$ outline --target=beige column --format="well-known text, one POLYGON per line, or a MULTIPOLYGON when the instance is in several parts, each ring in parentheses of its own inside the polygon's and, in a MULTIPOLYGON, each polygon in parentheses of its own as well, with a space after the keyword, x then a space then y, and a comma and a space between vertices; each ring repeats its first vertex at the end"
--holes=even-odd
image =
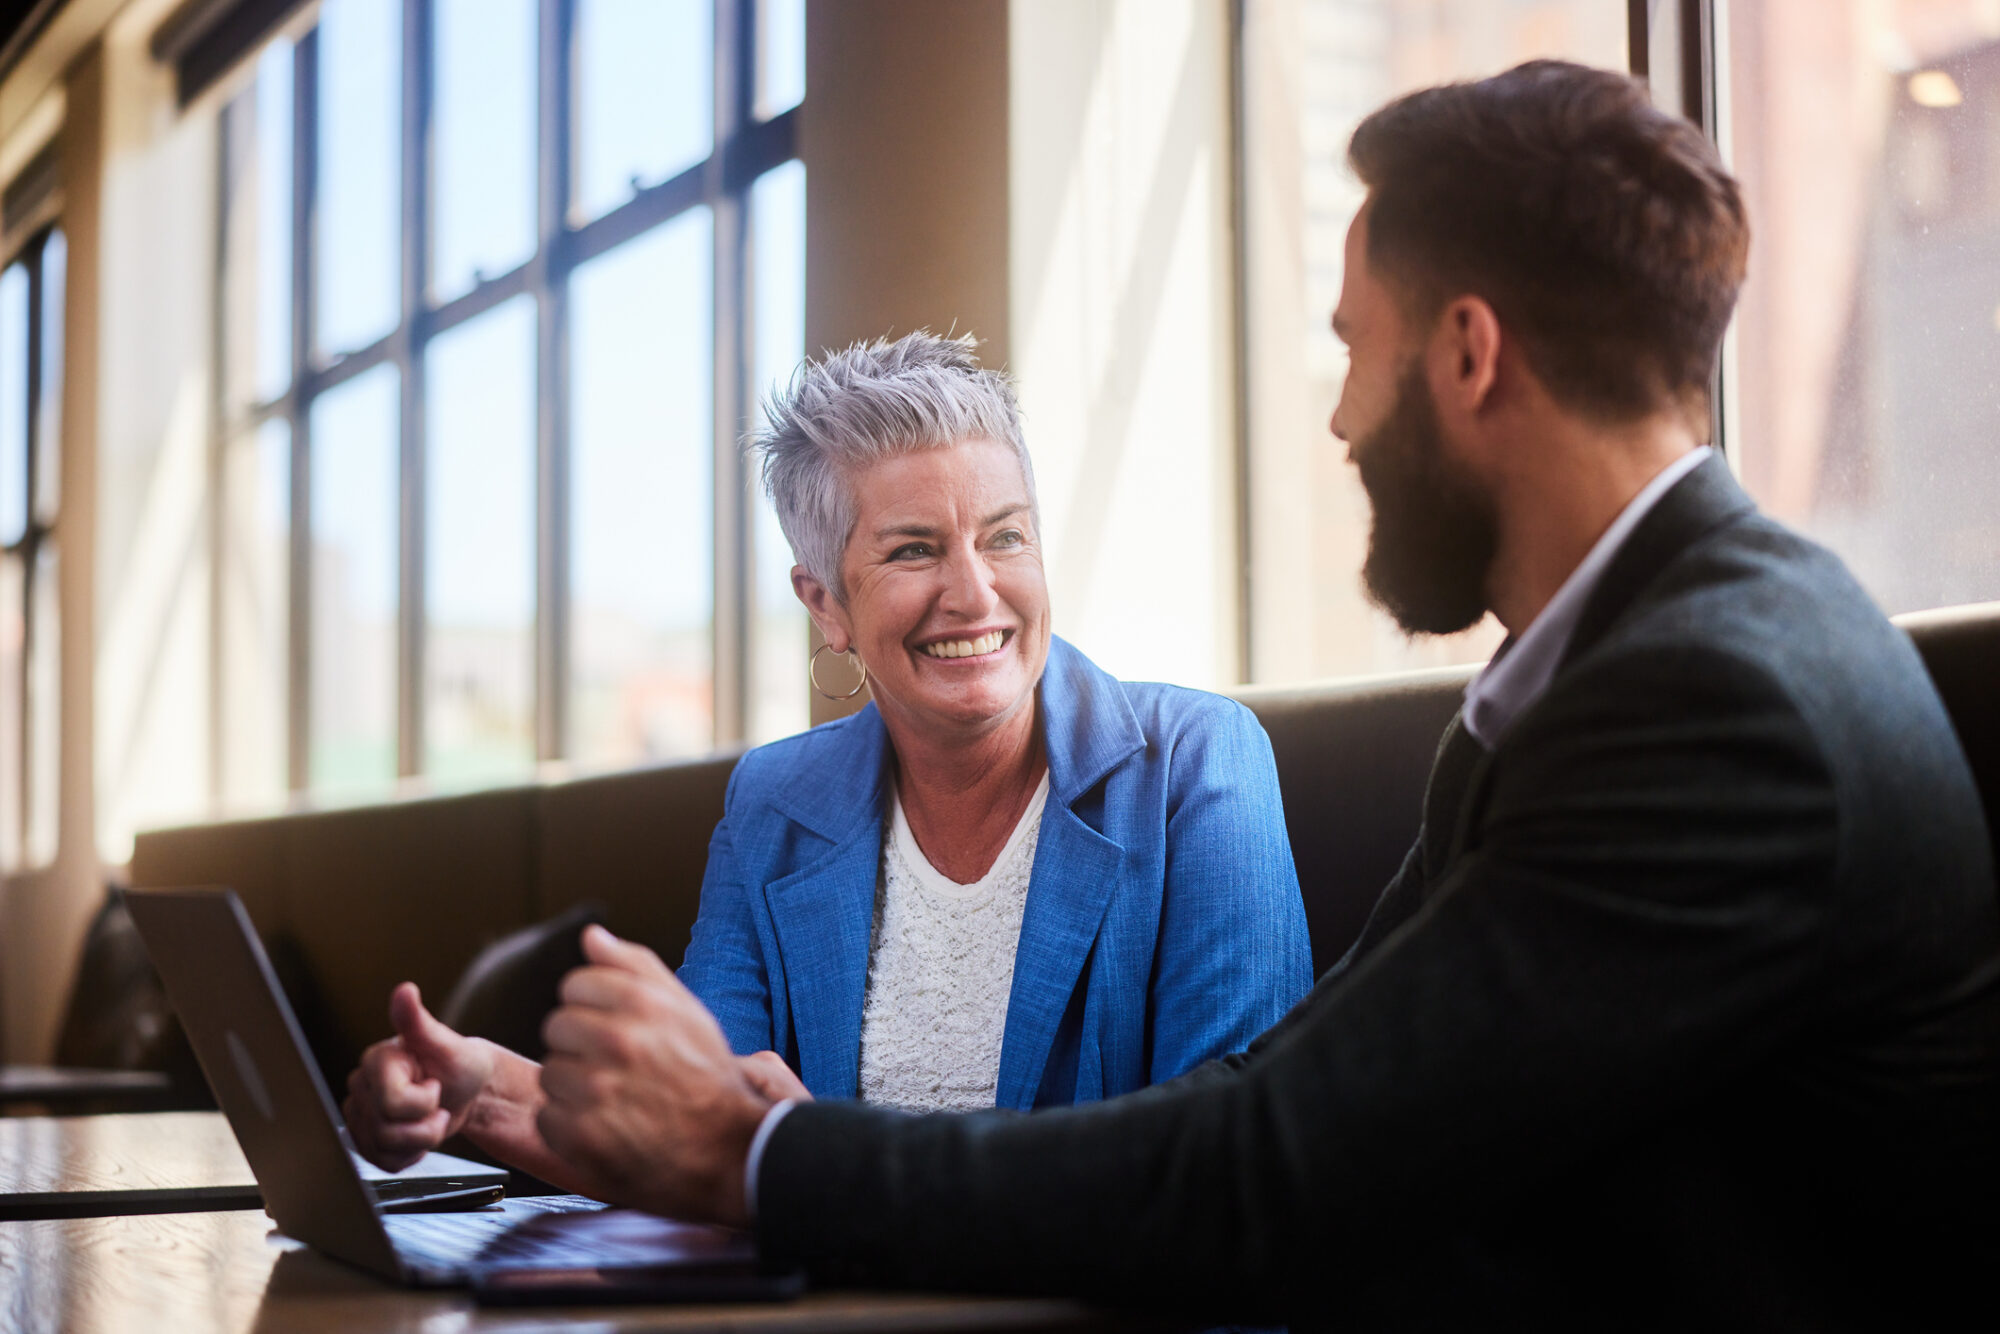
MULTIPOLYGON (((801 110, 800 149, 807 173, 806 341, 808 353, 923 328, 976 334, 986 363, 1006 366, 1010 357, 1008 242, 1008 5, 1005 0, 813 0, 807 18, 807 98, 801 110)), ((865 691, 846 703, 813 696, 813 722, 839 717, 867 703, 865 691)), ((841 664, 829 663, 821 678, 838 690, 852 679, 841 664)))

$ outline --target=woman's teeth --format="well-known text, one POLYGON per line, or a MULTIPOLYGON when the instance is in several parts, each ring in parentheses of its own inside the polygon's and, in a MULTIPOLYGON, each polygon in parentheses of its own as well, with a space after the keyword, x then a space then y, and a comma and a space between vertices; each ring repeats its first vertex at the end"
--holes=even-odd
POLYGON ((953 658, 983 655, 997 650, 1004 642, 1005 632, 995 631, 974 639, 933 643, 922 646, 922 651, 930 656, 938 658, 953 658))

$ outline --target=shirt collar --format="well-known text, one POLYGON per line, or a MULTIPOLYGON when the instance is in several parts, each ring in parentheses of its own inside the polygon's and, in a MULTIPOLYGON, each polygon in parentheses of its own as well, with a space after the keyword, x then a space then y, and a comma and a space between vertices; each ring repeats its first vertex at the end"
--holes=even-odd
POLYGON ((1532 623, 1476 675, 1466 690, 1464 725, 1480 744, 1491 750, 1516 718, 1546 691, 1592 591, 1624 542, 1652 508, 1674 485, 1712 455, 1711 446, 1700 446, 1667 465, 1626 505, 1532 623))

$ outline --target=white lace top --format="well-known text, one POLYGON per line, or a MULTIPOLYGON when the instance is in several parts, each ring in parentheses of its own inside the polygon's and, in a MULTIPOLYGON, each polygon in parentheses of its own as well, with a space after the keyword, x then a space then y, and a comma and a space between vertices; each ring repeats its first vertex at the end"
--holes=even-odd
POLYGON ((860 1094, 865 1101, 912 1110, 971 1110, 993 1107, 1016 951, 1049 782, 1046 774, 994 864, 978 882, 961 886, 933 868, 912 836, 899 796, 894 796, 883 845, 873 919, 860 1048, 860 1094))

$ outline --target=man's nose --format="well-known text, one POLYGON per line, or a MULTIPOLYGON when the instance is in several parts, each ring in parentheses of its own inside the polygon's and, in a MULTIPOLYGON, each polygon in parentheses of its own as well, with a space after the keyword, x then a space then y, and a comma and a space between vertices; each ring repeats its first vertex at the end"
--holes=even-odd
POLYGON ((1347 446, 1345 453, 1345 458, 1348 463, 1354 462, 1354 456, 1352 444, 1342 426, 1341 413, 1337 407, 1329 422, 1330 431, 1333 437, 1347 446))

